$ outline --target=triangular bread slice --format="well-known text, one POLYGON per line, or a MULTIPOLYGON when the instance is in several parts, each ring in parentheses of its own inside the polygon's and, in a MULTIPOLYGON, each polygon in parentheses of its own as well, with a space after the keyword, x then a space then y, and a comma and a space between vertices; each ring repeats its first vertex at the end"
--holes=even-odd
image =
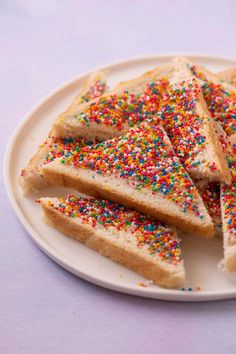
POLYGON ((44 167, 44 174, 50 179, 51 183, 70 187, 92 196, 104 198, 122 204, 129 208, 133 208, 140 212, 151 215, 155 218, 174 226, 186 232, 193 232, 204 237, 210 237, 214 235, 214 229, 212 221, 206 210, 197 190, 192 181, 174 154, 169 139, 161 126, 151 124, 144 121, 139 127, 132 128, 123 136, 94 145, 85 147, 77 152, 70 153, 63 158, 54 161, 44 167))
MULTIPOLYGON (((222 236, 222 221, 221 208, 220 187, 220 183, 216 182, 208 182, 204 179, 194 179, 194 182, 197 187, 202 198, 205 206, 214 223, 217 235, 222 236)), ((227 158, 232 155, 233 148, 231 138, 230 139, 219 123, 215 122, 217 136, 221 144, 224 154, 227 158)))
POLYGON ((229 69, 219 72, 216 74, 219 79, 224 81, 225 82, 234 86, 236 86, 236 68, 233 68, 229 69))
POLYGON ((137 78, 119 84, 112 90, 101 97, 81 106, 79 109, 60 115, 54 123, 53 129, 57 136, 74 137, 80 136, 90 140, 97 139, 100 141, 109 139, 120 135, 131 127, 158 112, 161 96, 168 83, 168 78, 172 76, 173 72, 173 64, 160 67, 150 71, 137 78))
MULTIPOLYGON (((49 186, 49 181, 45 177, 42 170, 42 166, 58 157, 64 156, 64 154, 82 147, 92 142, 90 142, 80 138, 69 138, 55 137, 52 130, 45 141, 39 146, 38 150, 31 159, 27 166, 21 171, 20 183, 25 193, 43 188, 49 186)), ((82 86, 81 90, 67 110, 68 112, 75 109, 78 109, 81 104, 102 95, 107 88, 105 76, 103 72, 96 72, 91 74, 82 86)))
POLYGON ((221 201, 222 223, 223 232, 224 248, 224 258, 222 262, 223 268, 228 272, 236 272, 236 140, 231 138, 233 145, 233 152, 228 158, 232 174, 232 185, 228 186, 222 183, 221 186, 221 201))
POLYGON ((181 58, 175 61, 175 74, 171 80, 168 88, 163 97, 160 112, 161 122, 169 137, 173 147, 177 155, 192 178, 203 179, 210 181, 224 182, 229 184, 231 180, 231 176, 225 156, 220 142, 216 133, 215 123, 210 114, 203 97, 201 88, 199 85, 198 80, 194 78, 187 61, 181 58))
POLYGON ((185 276, 185 272, 180 247, 180 242, 176 233, 173 229, 152 218, 133 210, 129 210, 118 204, 105 200, 68 196, 65 198, 42 198, 39 200, 47 222, 55 228, 70 237, 85 244, 90 248, 94 249, 114 261, 118 262, 130 269, 135 271, 158 285, 170 288, 183 286, 185 276))
POLYGON ((225 131, 229 135, 236 133, 236 88, 232 85, 219 79, 218 76, 212 73, 208 70, 198 65, 189 64, 191 65, 191 69, 194 75, 204 82, 202 86, 203 94, 209 110, 214 118, 221 123, 225 131))

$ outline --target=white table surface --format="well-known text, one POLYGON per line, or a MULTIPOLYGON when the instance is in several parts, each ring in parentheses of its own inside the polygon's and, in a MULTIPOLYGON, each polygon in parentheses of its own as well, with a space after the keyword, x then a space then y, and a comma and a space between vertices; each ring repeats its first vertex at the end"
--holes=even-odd
MULTIPOLYGON (((48 258, 34 245, 18 221, 7 200, 2 177, 0 183, 0 326, 0 354, 22 353, 26 354, 39 353, 87 353, 187 353, 235 353, 236 300, 232 300, 209 303, 170 303, 133 297, 102 289, 77 278, 59 267, 48 258)), ((93 68, 132 56, 159 53, 180 53, 211 54, 236 57, 235 37, 236 31, 235 13, 236 4, 234 0, 177 1, 171 0, 120 1, 32 0, 1 0, 0 5, 0 109, 1 115, 0 144, 1 164, 7 142, 15 127, 29 109, 52 90, 65 81, 93 68)))

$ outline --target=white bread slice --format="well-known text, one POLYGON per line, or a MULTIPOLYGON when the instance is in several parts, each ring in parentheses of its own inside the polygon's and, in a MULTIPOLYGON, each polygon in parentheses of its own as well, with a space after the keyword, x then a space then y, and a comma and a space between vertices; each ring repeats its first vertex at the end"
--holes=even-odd
POLYGON ((25 194, 26 194, 32 191, 37 191, 50 185, 49 180, 45 176, 43 172, 43 166, 48 163, 49 163, 55 159, 63 156, 67 153, 83 147, 92 143, 83 139, 79 138, 69 138, 67 139, 54 136, 52 131, 43 144, 40 145, 37 152, 33 156, 28 164, 25 169, 22 169, 20 178, 19 182, 25 194))
POLYGON ((205 179, 209 181, 222 181, 229 184, 231 180, 231 176, 225 156, 220 142, 216 133, 216 128, 214 120, 212 119, 203 97, 201 88, 199 85, 198 80, 194 78, 187 61, 181 58, 175 61, 175 74, 170 81, 169 87, 163 97, 160 116, 161 122, 169 137, 173 147, 177 155, 188 172, 193 179, 205 179))
MULTIPOLYGON (((86 145, 89 142, 79 138, 69 139, 58 137, 56 139, 54 132, 51 130, 47 139, 39 146, 38 150, 31 159, 26 167, 21 171, 20 184, 25 194, 31 191, 38 190, 47 186, 50 184, 43 174, 42 167, 44 164, 54 160, 54 158, 62 156, 67 152, 86 145)), ((74 109, 78 109, 81 104, 101 95, 107 87, 105 77, 103 72, 95 72, 90 75, 83 85, 79 93, 67 110, 67 112, 73 111, 74 109)))
POLYGON ((219 79, 224 81, 234 86, 236 86, 236 68, 232 68, 230 69, 229 69, 219 72, 216 74, 219 79))
POLYGON ((224 253, 224 258, 221 263, 221 267, 223 264, 223 270, 230 272, 236 272, 236 139, 232 135, 230 139, 233 145, 233 150, 231 154, 232 155, 228 155, 229 164, 231 169, 232 175, 232 185, 228 186, 222 183, 221 186, 221 202, 222 224, 223 231, 224 253))
MULTIPOLYGON (((197 187, 209 214, 211 216, 214 223, 217 235, 222 236, 222 222, 221 207, 220 188, 220 184, 215 182, 211 182, 209 183, 205 180, 198 180, 194 179, 194 182, 197 187)), ((215 122, 216 129, 216 133, 220 142, 222 146, 223 151, 226 157, 231 156, 233 151, 232 142, 233 135, 229 138, 223 128, 219 123, 215 122)))
POLYGON ((132 126, 157 112, 162 92, 166 87, 168 83, 168 79, 173 75, 173 64, 160 67, 150 71, 135 79, 118 84, 115 89, 106 94, 101 97, 81 106, 80 109, 68 112, 59 116, 55 122, 53 128, 57 136, 64 136, 69 137, 80 136, 90 140, 97 139, 100 141, 109 139, 120 135, 132 126))
POLYGON ((53 184, 71 187, 91 196, 105 198, 137 210, 176 227, 185 232, 192 232, 204 237, 210 237, 214 235, 214 229, 212 221, 205 208, 196 188, 179 161, 174 155, 169 139, 162 128, 156 125, 152 126, 144 121, 139 127, 132 128, 122 137, 117 138, 95 145, 86 147, 61 159, 56 160, 44 167, 44 172, 53 184))
POLYGON ((170 288, 183 286, 185 276, 185 272, 180 247, 180 242, 175 231, 169 227, 149 217, 132 210, 128 210, 124 207, 115 203, 104 200, 69 196, 65 198, 41 198, 40 203, 46 217, 46 221, 56 229, 70 237, 85 244, 90 248, 140 274, 158 285, 170 288))
POLYGON ((219 79, 217 75, 212 73, 208 70, 198 65, 190 64, 193 74, 205 83, 202 86, 204 98, 213 117, 215 119, 220 122, 227 134, 230 135, 236 133, 236 88, 232 85, 219 79))

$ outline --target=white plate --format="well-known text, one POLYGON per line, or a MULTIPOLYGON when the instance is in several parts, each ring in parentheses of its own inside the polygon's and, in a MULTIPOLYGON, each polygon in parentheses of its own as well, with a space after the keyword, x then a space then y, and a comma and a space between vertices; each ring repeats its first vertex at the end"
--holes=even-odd
MULTIPOLYGON (((160 288, 154 285, 143 287, 140 283, 147 284, 146 280, 135 273, 109 260, 83 245, 66 237, 43 223, 40 208, 34 201, 38 196, 54 196, 65 195, 69 190, 54 188, 49 188, 29 197, 24 197, 18 183, 18 178, 21 168, 25 166, 38 146, 46 137, 55 116, 66 108, 76 94, 87 74, 59 88, 46 98, 29 114, 25 118, 18 127, 10 140, 5 159, 5 183, 10 201, 18 217, 35 243, 52 259, 67 270, 82 278, 101 286, 122 292, 151 298, 180 301, 197 301, 222 299, 236 297, 236 275, 227 275, 220 271, 217 266, 223 255, 221 239, 206 240, 190 236, 183 238, 182 246, 187 273, 185 289, 192 288, 192 291, 186 290, 171 290, 160 288)), ((126 80, 156 66, 170 61, 173 56, 153 56, 135 59, 111 65, 101 69, 107 72, 108 82, 110 86, 122 80, 126 80)), ((236 61, 224 58, 194 56, 190 59, 214 71, 222 70, 236 65, 236 61)))

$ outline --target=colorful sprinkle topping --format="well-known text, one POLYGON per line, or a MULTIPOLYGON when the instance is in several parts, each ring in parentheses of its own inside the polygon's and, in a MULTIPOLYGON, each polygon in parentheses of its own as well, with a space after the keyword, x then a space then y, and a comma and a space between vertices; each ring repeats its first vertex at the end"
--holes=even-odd
POLYGON ((219 80, 219 83, 214 83, 207 78, 205 74, 200 71, 196 66, 192 66, 192 70, 195 75, 205 83, 202 87, 204 97, 207 103, 209 109, 213 117, 222 124, 223 127, 227 134, 231 135, 236 132, 236 91, 231 90, 226 88, 224 84, 219 80))
POLYGON ((124 232, 124 238, 131 234, 136 238, 137 246, 141 248, 146 246, 150 255, 157 255, 165 260, 176 263, 181 261, 182 258, 178 239, 176 233, 170 228, 148 216, 139 213, 133 210, 129 210, 122 206, 113 202, 105 200, 101 200, 90 198, 77 197, 70 195, 65 198, 60 198, 56 203, 53 201, 48 201, 49 206, 54 208, 60 212, 71 218, 79 218, 83 224, 88 224, 94 227, 103 227, 106 229, 114 228, 120 231, 124 232))
POLYGON ((84 95, 80 97, 81 101, 81 103, 87 102, 102 95, 106 90, 107 88, 106 82, 103 80, 97 80, 91 84, 88 90, 84 95))
POLYGON ((207 160, 203 161, 201 157, 201 153, 206 147, 206 138, 203 132, 203 128, 204 120, 209 119, 209 117, 203 113, 200 116, 197 110, 197 106, 199 97, 200 89, 195 79, 188 81, 184 81, 178 84, 170 85, 166 93, 163 98, 160 117, 163 125, 170 139, 176 153, 187 170, 190 171, 197 168, 204 163, 204 166, 212 172, 216 170, 216 166, 215 163, 209 162, 207 160))
POLYGON ((232 242, 232 241, 236 241, 236 144, 233 145, 234 152, 235 153, 230 156, 228 156, 229 167, 231 168, 232 178, 232 184, 229 186, 223 184, 221 189, 222 203, 222 208, 224 212, 223 225, 223 230, 224 232, 228 232, 229 237, 228 240, 232 242))
POLYGON ((45 146, 46 146, 50 149, 49 150, 45 158, 44 164, 50 163, 51 162, 58 158, 62 157, 67 154, 74 151, 78 152, 81 148, 87 145, 91 145, 95 142, 84 140, 86 139, 78 138, 63 138, 59 137, 49 136, 47 140, 40 146, 41 148, 45 146))
POLYGON ((60 163, 71 164, 78 168, 90 169, 101 175, 112 175, 127 181, 127 183, 138 190, 148 189, 151 190, 152 194, 161 193, 163 197, 180 206, 183 212, 191 212, 203 219, 203 215, 199 211, 197 204, 199 200, 198 192, 183 167, 175 157, 167 137, 163 130, 159 125, 151 126, 145 122, 138 127, 130 129, 126 134, 121 137, 112 139, 95 145, 85 147, 81 150, 66 154, 60 163))
POLYGON ((221 227, 221 217, 220 196, 220 187, 219 183, 216 183, 212 182, 207 185, 203 192, 200 192, 202 198, 207 210, 209 214, 212 218, 216 226, 221 227))
POLYGON ((147 118, 152 117, 159 110, 161 96, 168 84, 168 80, 161 80, 157 82, 148 84, 143 93, 135 94, 125 91, 121 95, 113 94, 106 97, 103 97, 91 103, 86 110, 74 116, 77 120, 88 126, 92 123, 103 124, 107 126, 115 127, 119 130, 123 130, 125 125, 131 127, 147 118))
MULTIPOLYGON (((221 217, 221 213, 220 190, 220 184, 213 182, 211 184, 210 182, 202 192, 200 189, 200 193, 207 210, 209 213, 213 220, 215 225, 220 228, 222 226, 221 217)), ((226 157, 228 157, 232 156, 232 144, 227 135, 220 124, 217 124, 216 129, 217 127, 216 132, 219 140, 222 146, 223 151, 226 157)))

